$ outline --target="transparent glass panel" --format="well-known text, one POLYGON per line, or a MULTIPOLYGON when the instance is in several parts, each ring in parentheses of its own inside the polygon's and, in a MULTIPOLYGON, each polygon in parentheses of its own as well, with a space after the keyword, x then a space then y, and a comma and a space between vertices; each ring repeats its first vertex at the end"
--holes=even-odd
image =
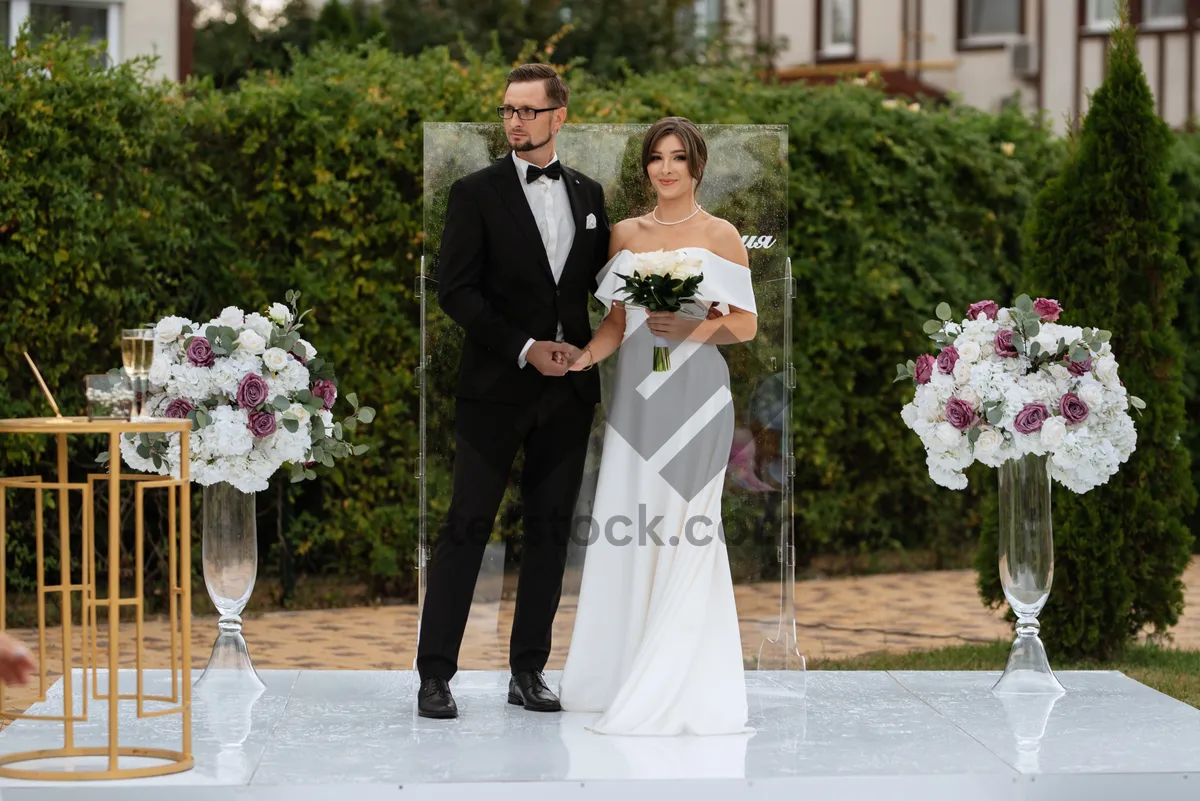
MULTIPOLYGON (((719 346, 728 364, 736 424, 722 494, 722 517, 734 583, 746 667, 802 670, 805 664, 796 644, 792 587, 794 575, 791 480, 791 304, 792 286, 787 251, 788 188, 787 133, 786 126, 702 126, 710 156, 698 199, 706 210, 735 224, 747 246, 759 319, 756 339, 749 343, 719 346)), ((438 263, 448 195, 453 181, 510 154, 500 124, 425 123, 424 130, 425 248, 418 288, 422 295, 421 460, 420 600, 424 604, 429 554, 451 503, 455 454, 455 397, 464 332, 438 307, 438 263)), ((481 566, 458 659, 458 669, 506 670, 522 540, 520 478, 523 455, 518 451, 481 566)), ((648 213, 654 201, 640 171, 641 140, 647 126, 566 125, 557 138, 560 161, 602 183, 610 221, 648 213)), ((568 650, 586 552, 586 532, 572 537, 547 670, 562 668, 568 650)), ((593 508, 616 357, 599 365, 602 398, 593 426, 575 515, 602 519, 605 511, 593 508)), ((599 327, 605 308, 593 297, 590 308, 592 330, 599 327)))

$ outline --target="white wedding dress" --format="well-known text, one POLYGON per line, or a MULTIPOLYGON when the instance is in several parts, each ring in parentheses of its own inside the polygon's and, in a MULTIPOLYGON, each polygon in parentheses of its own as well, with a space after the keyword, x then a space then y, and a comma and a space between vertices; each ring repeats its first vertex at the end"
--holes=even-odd
MULTIPOLYGON (((717 346, 695 342, 671 342, 670 370, 652 373, 653 340, 643 307, 626 306, 626 321, 608 412, 577 613, 559 692, 564 711, 602 713, 588 728, 597 733, 629 735, 717 735, 750 732, 742 649, 729 560, 721 524, 721 499, 735 423, 728 367, 717 346)), ((703 319, 712 302, 756 313, 750 270, 700 247, 679 249, 702 260, 703 279, 695 295, 703 302, 684 306, 683 313, 703 319)), ((624 281, 617 273, 631 274, 635 254, 622 250, 602 270, 596 296, 610 309, 613 300, 622 301, 624 281)))

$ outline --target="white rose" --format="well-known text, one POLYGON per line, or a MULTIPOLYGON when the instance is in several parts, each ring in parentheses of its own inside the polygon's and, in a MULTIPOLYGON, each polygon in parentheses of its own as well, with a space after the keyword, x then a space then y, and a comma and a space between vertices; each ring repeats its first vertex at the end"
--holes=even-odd
POLYGON ((265 339, 270 337, 273 330, 273 326, 270 320, 256 312, 246 315, 244 326, 257 333, 265 339))
POLYGON ((273 372, 277 372, 283 369, 288 363, 288 354, 280 348, 268 348, 264 353, 262 358, 265 365, 273 372))
POLYGON ((1097 378, 1105 385, 1111 388, 1119 387, 1118 369, 1116 361, 1112 356, 1104 356, 1099 359, 1095 366, 1096 374, 1097 378))
POLYGON ((981 355, 981 349, 978 343, 973 340, 968 340, 958 346, 957 345, 960 358, 960 363, 964 361, 968 363, 977 362, 981 355))
POLYGON ((952 425, 948 422, 942 422, 936 428, 935 432, 939 440, 946 446, 956 446, 963 435, 952 425))
POLYGON ((310 360, 316 356, 317 352, 316 348, 304 339, 299 339, 296 347, 293 352, 301 353, 306 360, 310 360))
POLYGON ((262 354, 266 348, 266 343, 265 339, 253 330, 245 329, 239 336, 236 343, 239 348, 253 354, 262 354))
POLYGON ((271 305, 267 312, 267 316, 273 321, 281 325, 285 325, 291 321, 292 317, 291 311, 284 304, 276 302, 271 305))
POLYGON ((1097 408, 1103 403, 1103 389, 1099 383, 1087 383, 1079 390, 1079 396, 1087 405, 1091 409, 1097 408))
POLYGON ((958 393, 958 397, 962 400, 972 405, 973 407, 978 408, 981 401, 981 399, 977 391, 973 387, 968 385, 962 388, 958 393))
POLYGON ((245 319, 245 313, 240 309, 230 305, 222 310, 217 320, 223 325, 236 328, 243 326, 245 319))
POLYGON ((955 363, 953 373, 956 383, 961 384, 965 384, 970 380, 971 372, 971 364, 961 359, 955 363))
POLYGON ((297 420, 302 424, 306 422, 311 416, 308 410, 300 404, 292 404, 287 410, 286 415, 297 420))
POLYGON ((1005 324, 1011 322, 1012 318, 1011 314, 1007 308, 1001 308, 997 314, 996 321, 1005 324))
POLYGON ((1048 448, 1053 448, 1062 442, 1066 435, 1067 431, 1065 421, 1060 417, 1051 417, 1044 422, 1041 429, 1042 444, 1048 448))
POLYGON ((1002 442, 1000 434, 993 428, 986 428, 982 430, 975 443, 975 451, 983 455, 990 455, 995 453, 999 448, 1002 442))
POLYGON ((158 322, 155 329, 155 336, 158 341, 164 343, 168 343, 173 342, 182 335, 183 319, 178 317, 167 317, 158 322))
POLYGON ((1055 381, 1063 381, 1071 379, 1071 375, 1067 367, 1061 364, 1050 364, 1046 369, 1055 381))

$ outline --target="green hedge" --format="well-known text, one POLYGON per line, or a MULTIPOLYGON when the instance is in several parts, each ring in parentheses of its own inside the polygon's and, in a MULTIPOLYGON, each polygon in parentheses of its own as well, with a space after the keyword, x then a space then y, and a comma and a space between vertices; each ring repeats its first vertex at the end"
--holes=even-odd
MULTIPOLYGON (((45 412, 19 359, 22 346, 36 350, 68 404, 79 404, 81 376, 116 364, 118 328, 166 312, 213 313, 231 302, 254 308, 298 287, 316 311, 308 339, 336 362, 341 383, 379 411, 368 432, 371 453, 312 484, 282 487, 282 535, 262 534, 270 571, 286 552, 299 571, 362 579, 376 592, 411 598, 415 580, 417 409, 412 377, 419 333, 413 286, 421 251, 421 124, 423 120, 490 121, 510 65, 482 55, 454 62, 443 49, 405 58, 369 47, 350 53, 323 50, 298 61, 289 76, 254 75, 232 93, 197 84, 180 91, 136 81, 141 62, 110 72, 94 72, 84 51, 59 44, 0 66, 6 114, 0 151, 0 220, 19 219, 21 236, 6 232, 2 260, 16 300, 0 307, 4 354, 0 417, 45 412), (83 155, 49 167, 44 157, 56 148, 83 155), (54 63, 50 81, 27 70, 48 60, 54 63)), ((577 69, 568 71, 575 122, 647 122, 670 113, 712 123, 787 123, 791 130, 791 247, 800 291, 795 307, 797 519, 801 554, 926 547, 946 551, 970 545, 979 532, 978 480, 968 493, 940 491, 927 477, 921 447, 898 420, 905 389, 892 383, 893 365, 925 347, 920 325, 938 299, 963 307, 980 296, 1007 295, 1021 268, 1020 224, 1033 194, 1059 162, 1059 143, 1015 113, 992 116, 967 108, 890 108, 872 86, 767 86, 743 72, 710 69, 631 77, 621 85, 603 84, 577 69)), ((6 442, 0 474, 47 463, 41 444, 6 442)))

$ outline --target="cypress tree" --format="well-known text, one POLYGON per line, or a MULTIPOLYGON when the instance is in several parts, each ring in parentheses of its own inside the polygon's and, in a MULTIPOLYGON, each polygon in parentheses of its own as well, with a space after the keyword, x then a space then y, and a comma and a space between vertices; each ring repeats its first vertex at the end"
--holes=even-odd
MULTIPOLYGON (((1080 496, 1056 485, 1053 497, 1055 571, 1052 591, 1041 617, 1041 633, 1052 656, 1110 658, 1147 626, 1160 633, 1177 623, 1183 604, 1182 574, 1190 559, 1192 535, 1185 522, 1196 502, 1188 452, 1179 439, 1184 429, 1183 350, 1175 324, 1178 297, 1189 269, 1177 252, 1178 201, 1169 183, 1173 134, 1159 116, 1137 52, 1136 33, 1123 0, 1120 26, 1112 34, 1107 78, 1093 96, 1081 132, 1071 138, 1067 165, 1038 195, 1028 221, 1024 286, 1029 295, 1057 298, 1065 309, 1061 323, 1109 329, 1121 377, 1130 394, 1144 399, 1148 407, 1134 419, 1138 434, 1137 450, 1108 483, 1080 496)), ((997 601, 995 518, 990 514, 979 556, 981 590, 987 600, 997 601)))

